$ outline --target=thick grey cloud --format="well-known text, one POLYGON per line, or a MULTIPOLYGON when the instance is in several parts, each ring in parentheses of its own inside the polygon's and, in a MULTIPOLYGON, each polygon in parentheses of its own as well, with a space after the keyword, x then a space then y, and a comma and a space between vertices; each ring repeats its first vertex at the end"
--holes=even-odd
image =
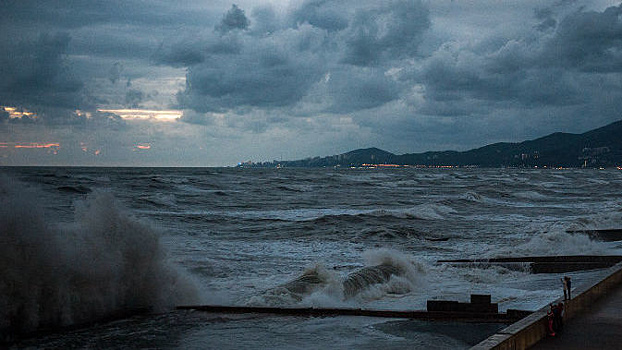
POLYGON ((58 33, 54 34, 42 34, 34 41, 20 41, 11 46, 6 46, 0 55, 0 74, 3 78, 0 82, 0 105, 25 107, 32 108, 50 117, 55 117, 60 115, 56 112, 64 109, 89 108, 89 102, 83 91, 84 83, 73 72, 70 64, 66 59, 66 53, 71 37, 66 33, 58 33))
POLYGON ((540 31, 545 31, 551 28, 555 28, 557 25, 557 20, 553 16, 553 12, 551 8, 544 8, 542 9, 535 9, 534 11, 535 17, 541 22, 535 27, 540 31))
POLYGON ((307 23, 315 27, 321 28, 331 32, 335 31, 339 31, 347 28, 349 24, 349 20, 346 14, 336 1, 324 0, 308 0, 301 5, 293 14, 293 20, 296 25, 307 23))
MULTIPOLYGON (((193 143, 204 140, 202 147, 224 144, 234 148, 226 154, 243 157, 243 145, 264 153, 269 160, 278 147, 272 140, 287 140, 280 148, 305 150, 291 155, 312 156, 324 152, 342 152, 357 147, 375 146, 403 152, 472 147, 495 141, 514 141, 541 136, 552 131, 581 132, 619 119, 622 108, 622 5, 610 6, 606 0, 525 0, 511 5, 492 0, 474 2, 406 0, 295 0, 284 3, 268 0, 211 1, 197 0, 164 1, 138 0, 95 2, 84 0, 61 1, 5 0, 0 13, 0 76, 0 106, 12 106, 35 112, 38 118, 10 118, 0 108, 1 137, 17 139, 8 129, 20 130, 30 137, 38 135, 68 136, 58 130, 77 130, 92 137, 101 141, 100 133, 115 140, 107 149, 123 144, 131 148, 135 142, 146 142, 157 128, 160 144, 167 144, 165 126, 152 127, 137 141, 130 131, 142 128, 113 115, 100 114, 97 109, 145 108, 184 109, 183 123, 169 123, 168 131, 176 137, 174 150, 183 147, 184 132, 193 143)), ((192 160, 198 162, 200 153, 193 153, 192 160)))
POLYGON ((250 24, 249 20, 246 16, 244 11, 234 4, 229 11, 225 14, 220 23, 216 28, 216 30, 222 33, 226 33, 235 30, 243 30, 248 28, 250 24))
POLYGON ((241 9, 235 6, 228 11, 214 33, 204 33, 205 37, 200 40, 178 42, 164 50, 159 62, 175 64, 187 63, 187 88, 179 96, 180 106, 202 112, 220 112, 241 107, 274 108, 294 108, 304 100, 313 99, 309 94, 323 94, 317 98, 324 101, 316 105, 326 107, 314 112, 346 113, 374 107, 397 98, 399 94, 398 84, 386 75, 393 63, 414 56, 423 34, 430 24, 428 9, 418 1, 393 1, 382 6, 333 1, 306 1, 298 8, 287 14, 288 18, 276 22, 284 25, 269 27, 263 22, 274 19, 275 13, 264 7, 257 12, 257 27, 248 24, 241 9), (216 36, 230 29, 246 29, 223 36, 216 36), (349 66, 375 66, 372 70, 367 71, 349 66), (235 47, 235 50, 215 50, 219 47, 235 47), (330 75, 324 87, 318 85, 330 75))
POLYGON ((400 87, 394 80, 386 76, 382 70, 371 68, 357 68, 355 69, 346 69, 333 72, 328 83, 328 95, 332 97, 332 103, 326 110, 333 113, 350 113, 355 111, 377 107, 394 100, 399 97, 400 87))
POLYGON ((390 1, 377 8, 357 10, 352 20, 345 39, 346 51, 342 62, 363 66, 380 64, 383 60, 407 57, 411 58, 416 56, 418 47, 422 39, 422 33, 430 27, 429 11, 420 1, 390 1))
MULTIPOLYGON (((486 104, 490 109, 519 107, 531 109, 549 106, 558 107, 594 103, 593 96, 588 92, 593 86, 592 82, 603 78, 596 73, 622 74, 622 22, 620 18, 621 6, 607 8, 604 12, 576 11, 562 18, 552 32, 538 36, 528 32, 523 37, 507 39, 500 45, 494 41, 488 46, 471 47, 452 44, 443 46, 427 59, 414 78, 425 86, 427 100, 421 110, 427 114, 466 115, 481 112, 469 106, 475 101, 486 104), (453 111, 447 109, 451 104, 453 111)), ((553 13, 545 10, 536 17, 552 19, 553 13)))
MULTIPOLYGON (((181 95, 181 104, 199 111, 207 112, 246 106, 265 107, 280 107, 294 104, 302 98, 310 85, 319 78, 320 73, 310 62, 301 60, 282 51, 279 47, 268 44, 246 47, 243 53, 235 55, 226 55, 206 60, 203 64, 190 67, 187 77, 187 90, 181 95)), ((309 55, 307 59, 317 61, 317 57, 309 55)))
MULTIPOLYGON (((117 95, 125 95, 127 88, 116 83, 121 79, 138 79, 154 72, 145 68, 161 43, 185 33, 195 32, 196 28, 213 28, 217 15, 200 1, 186 0, 178 2, 173 6, 167 2, 134 0, 94 2, 85 0, 63 1, 8 0, 3 2, 0 14, 0 40, 3 44, 3 49, 0 53, 0 73, 3 78, 0 84, 0 105, 21 107, 36 112, 42 121, 53 123, 73 123, 76 119, 72 115, 76 109, 94 112, 97 107, 111 102, 107 95, 114 88, 108 87, 102 90, 101 82, 104 78, 119 91, 117 95)), ((135 104, 136 98, 126 99, 128 106, 135 104)), ((124 100, 121 96, 116 107, 121 107, 124 100)))
POLYGON ((116 82, 120 79, 122 71, 123 71, 123 65, 119 62, 115 62, 109 71, 109 79, 112 84, 116 84, 116 82))
POLYGON ((134 89, 131 89, 127 91, 125 99, 125 104, 131 108, 139 108, 141 107, 141 103, 145 97, 145 95, 142 91, 134 89))
POLYGON ((610 7, 602 12, 591 11, 587 12, 577 11, 564 18, 559 24, 554 36, 546 45, 541 57, 544 64, 562 67, 566 69, 574 69, 586 72, 598 72, 602 73, 613 72, 622 72, 622 5, 610 7))
POLYGON ((16 23, 20 23, 24 26, 34 26, 46 28, 63 28, 67 29, 92 26, 102 24, 108 25, 115 24, 125 24, 155 27, 205 24, 205 14, 197 10, 198 6, 191 1, 182 0, 172 4, 165 1, 121 0, 94 1, 86 0, 49 0, 45 1, 31 0, 8 0, 3 2, 3 16, 5 20, 16 23))
POLYGON ((162 43, 159 48, 152 58, 157 64, 170 65, 176 67, 185 67, 197 64, 203 62, 206 54, 205 50, 201 47, 199 42, 193 41, 182 43, 176 43, 170 46, 165 47, 162 43))

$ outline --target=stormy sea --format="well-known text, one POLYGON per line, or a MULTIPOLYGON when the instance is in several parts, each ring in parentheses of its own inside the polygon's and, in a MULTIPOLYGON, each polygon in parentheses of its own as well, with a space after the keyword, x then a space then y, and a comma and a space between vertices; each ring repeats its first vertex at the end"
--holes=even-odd
MULTIPOLYGON (((437 262, 443 259, 463 259, 545 255, 622 254, 621 242, 599 242, 576 230, 622 228, 622 170, 572 169, 287 169, 195 168, 60 168, 27 167, 0 169, 0 340, 7 347, 61 349, 71 348, 252 349, 401 349, 406 348, 451 349, 468 348, 504 326, 495 324, 467 324, 350 316, 303 317, 263 314, 227 314, 175 309, 181 305, 213 305, 354 308, 381 310, 425 310, 427 299, 468 301, 470 294, 489 294, 500 310, 513 309, 536 310, 561 295, 560 274, 531 274, 528 268, 487 265, 461 266, 437 262)), ((570 272, 575 287, 598 276, 599 270, 570 272)))

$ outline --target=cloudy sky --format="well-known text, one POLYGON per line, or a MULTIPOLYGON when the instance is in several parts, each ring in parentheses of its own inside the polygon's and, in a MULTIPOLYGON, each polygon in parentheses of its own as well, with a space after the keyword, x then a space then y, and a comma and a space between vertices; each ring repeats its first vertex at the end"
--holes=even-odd
POLYGON ((540 137, 556 131, 583 132, 622 119, 622 3, 602 0, 507 1, 487 0, 241 0, 234 2, 219 0, 1 0, 0 23, 0 165, 113 165, 228 166, 243 161, 286 160, 343 153, 357 148, 378 147, 397 154, 435 150, 464 150, 499 141, 519 141, 540 137))

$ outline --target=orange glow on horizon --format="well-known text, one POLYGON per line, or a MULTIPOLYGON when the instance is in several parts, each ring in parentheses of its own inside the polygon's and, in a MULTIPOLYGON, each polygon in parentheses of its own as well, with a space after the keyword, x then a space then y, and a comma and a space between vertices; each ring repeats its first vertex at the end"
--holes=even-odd
POLYGON ((50 143, 28 142, 0 142, 0 148, 4 148, 27 149, 44 149, 48 148, 53 149, 60 149, 61 147, 60 143, 50 143))
POLYGON ((125 120, 145 120, 167 122, 171 122, 175 121, 181 117, 183 113, 181 110, 158 110, 136 109, 98 109, 98 112, 107 113, 112 113, 117 115, 125 120))
POLYGON ((149 150, 151 148, 151 144, 147 143, 140 143, 142 144, 137 144, 135 147, 138 149, 145 150, 149 150))
POLYGON ((31 142, 0 142, 0 149, 13 149, 17 150, 26 149, 42 149, 49 153, 56 155, 61 148, 60 143, 54 142, 49 143, 31 142))
POLYGON ((4 110, 5 112, 9 113, 9 118, 12 119, 20 119, 24 117, 28 117, 33 119, 37 119, 39 117, 32 112, 28 111, 24 109, 19 109, 15 107, 5 106, 0 106, 0 110, 4 110))
POLYGON ((60 144, 58 143, 16 143, 15 145, 14 143, 14 148, 38 149, 41 148, 60 148, 60 144))

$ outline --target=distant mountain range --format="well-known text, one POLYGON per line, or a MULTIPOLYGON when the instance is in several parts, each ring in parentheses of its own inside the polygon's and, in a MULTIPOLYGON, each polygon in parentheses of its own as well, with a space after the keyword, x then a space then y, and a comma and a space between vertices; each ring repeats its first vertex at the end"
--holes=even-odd
POLYGON ((461 152, 455 151, 428 152, 397 155, 377 148, 360 149, 337 155, 322 157, 317 157, 291 161, 277 161, 261 163, 244 163, 239 166, 246 167, 352 167, 387 165, 437 167, 441 166, 506 167, 588 167, 592 168, 622 166, 622 120, 582 134, 574 134, 557 132, 541 138, 517 143, 496 143, 479 148, 461 152))

